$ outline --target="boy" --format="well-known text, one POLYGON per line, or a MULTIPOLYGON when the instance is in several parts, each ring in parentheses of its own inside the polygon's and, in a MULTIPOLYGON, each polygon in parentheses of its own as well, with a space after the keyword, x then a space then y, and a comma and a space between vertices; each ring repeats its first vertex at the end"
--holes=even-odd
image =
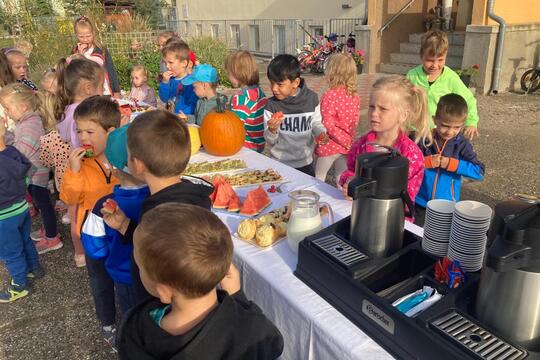
POLYGON ((132 310, 121 326, 118 345, 119 359, 277 359, 283 351, 283 339, 277 328, 266 318, 257 305, 247 300, 240 289, 240 276, 232 264, 233 245, 228 228, 211 212, 191 205, 170 203, 161 205, 146 213, 135 233, 134 242, 135 259, 141 270, 141 277, 147 290, 157 298, 143 302, 132 310), (215 289, 219 283, 222 290, 215 289), (181 228, 172 224, 182 224, 181 228))
POLYGON ((4 140, 5 128, 5 121, 0 117, 0 181, 1 185, 0 190, 0 258, 5 264, 11 279, 10 283, 6 289, 0 293, 0 303, 9 303, 29 295, 30 290, 27 278, 43 277, 43 271, 39 263, 38 255, 33 242, 30 237, 31 225, 31 218, 28 211, 28 206, 25 196, 27 186, 25 181, 27 173, 32 164, 13 146, 6 146, 4 140))
POLYGON ((217 70, 208 64, 202 64, 195 67, 192 74, 182 80, 182 85, 187 86, 192 85, 195 93, 198 98, 195 110, 194 115, 182 116, 183 114, 179 115, 192 124, 201 125, 205 115, 217 107, 218 100, 222 106, 225 107, 227 99, 225 95, 219 94, 217 93, 218 77, 217 70))
POLYGON ((265 125, 264 136, 270 155, 281 162, 309 175, 314 176, 314 170, 312 164, 315 145, 315 138, 319 139, 317 143, 324 144, 328 142, 328 137, 321 118, 318 95, 306 87, 304 80, 300 76, 300 64, 294 56, 283 54, 275 57, 268 66, 267 73, 270 83, 273 96, 269 99, 264 112, 264 121, 265 125))
POLYGON ((420 55, 422 64, 410 70, 405 77, 415 85, 421 87, 425 90, 428 97, 428 109, 431 116, 434 116, 440 97, 450 93, 456 93, 464 98, 468 106, 468 111, 464 133, 465 137, 471 140, 478 135, 477 125, 478 123, 478 117, 475 97, 469 89, 464 85, 459 76, 451 69, 445 65, 446 59, 448 52, 448 41, 446 33, 438 30, 431 30, 423 35, 421 43, 420 55))
POLYGON ((478 160, 471 143, 460 133, 467 119, 467 104, 461 96, 456 94, 447 94, 440 98, 434 119, 436 127, 433 131, 433 144, 427 147, 422 144, 419 144, 425 158, 425 169, 423 182, 415 201, 417 206, 418 212, 417 222, 422 222, 424 211, 428 201, 432 199, 445 199, 459 202, 462 176, 477 180, 482 180, 484 175, 484 164, 478 160))
MULTIPOLYGON (((137 116, 127 129, 127 157, 126 162, 131 174, 148 185, 151 195, 144 200, 141 211, 141 217, 152 208, 166 202, 185 203, 199 206, 207 209, 211 208, 209 196, 213 191, 213 186, 201 179, 182 176, 190 157, 191 149, 187 125, 171 113, 163 110, 153 110, 137 116)), ((133 243, 133 233, 139 221, 129 219, 120 208, 111 214, 104 214, 104 221, 112 228, 123 234, 125 243, 133 243)), ((141 282, 137 266, 132 258, 131 267, 134 293, 136 302, 142 301, 149 296, 141 282)))
POLYGON ((190 49, 184 42, 178 41, 172 41, 165 46, 161 52, 168 70, 164 72, 162 80, 159 85, 158 93, 161 101, 168 105, 171 110, 178 114, 182 113, 186 115, 190 115, 194 113, 195 107, 198 99, 194 92, 192 84, 187 86, 182 85, 181 80, 189 74, 188 70, 190 49))

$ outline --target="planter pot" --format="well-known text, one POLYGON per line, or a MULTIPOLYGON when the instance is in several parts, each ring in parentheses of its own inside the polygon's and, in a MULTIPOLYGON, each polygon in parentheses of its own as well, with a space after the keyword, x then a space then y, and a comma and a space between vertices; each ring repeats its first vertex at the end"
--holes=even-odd
POLYGON ((357 74, 361 74, 363 70, 363 64, 358 64, 356 65, 357 69, 357 74))
POLYGON ((460 78, 467 87, 469 87, 471 80, 471 75, 460 75, 460 78))

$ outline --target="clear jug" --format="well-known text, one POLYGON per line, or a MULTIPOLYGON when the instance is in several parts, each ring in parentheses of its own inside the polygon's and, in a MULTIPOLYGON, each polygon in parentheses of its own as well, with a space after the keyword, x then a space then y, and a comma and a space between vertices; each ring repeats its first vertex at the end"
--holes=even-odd
POLYGON ((289 197, 293 200, 291 204, 292 208, 290 219, 287 228, 287 236, 289 246, 294 253, 298 255, 298 247, 300 242, 306 237, 316 233, 322 229, 322 221, 320 213, 320 207, 327 207, 330 219, 330 223, 333 223, 333 214, 330 204, 323 202, 319 202, 320 196, 315 192, 307 190, 297 190, 289 193, 289 197))

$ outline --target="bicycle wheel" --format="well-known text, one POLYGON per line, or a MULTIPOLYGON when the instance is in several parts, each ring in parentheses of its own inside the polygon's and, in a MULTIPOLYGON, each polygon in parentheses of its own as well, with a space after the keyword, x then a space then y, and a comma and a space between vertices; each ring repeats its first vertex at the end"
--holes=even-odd
POLYGON ((540 89, 540 69, 528 69, 522 76, 520 80, 521 89, 527 92, 534 92, 540 89))

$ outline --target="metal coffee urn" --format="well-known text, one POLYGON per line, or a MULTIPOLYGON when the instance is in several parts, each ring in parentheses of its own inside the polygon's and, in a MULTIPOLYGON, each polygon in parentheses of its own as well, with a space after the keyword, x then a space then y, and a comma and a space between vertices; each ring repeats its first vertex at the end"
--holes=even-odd
POLYGON ((500 203, 495 208, 495 216, 490 230, 489 237, 493 242, 488 251, 486 265, 482 270, 476 303, 476 314, 478 319, 495 329, 506 338, 529 348, 537 348, 540 340, 540 204, 536 202, 529 203, 523 201, 513 200, 500 203))
POLYGON ((403 244, 404 216, 412 216, 413 204, 407 192, 408 170, 409 166, 408 160, 399 154, 395 149, 387 148, 388 152, 376 152, 360 154, 357 158, 355 176, 348 185, 348 195, 353 198, 353 202, 351 218, 350 241, 360 246, 369 256, 377 258, 386 257, 401 249, 403 244), (407 214, 405 214, 405 203, 407 207, 407 214))

